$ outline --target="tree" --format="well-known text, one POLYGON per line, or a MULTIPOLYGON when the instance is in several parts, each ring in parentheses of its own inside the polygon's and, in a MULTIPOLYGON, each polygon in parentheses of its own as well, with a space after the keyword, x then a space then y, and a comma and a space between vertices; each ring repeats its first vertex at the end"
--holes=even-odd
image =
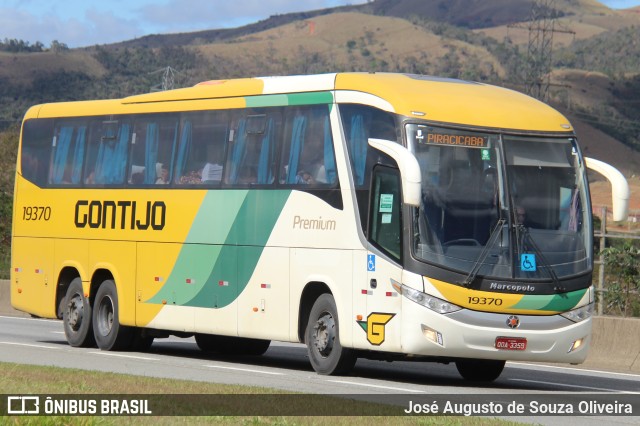
POLYGON ((640 301, 638 295, 640 288, 640 249, 634 246, 630 242, 626 242, 622 247, 611 247, 603 250, 604 262, 608 269, 608 275, 613 278, 607 285, 607 290, 605 297, 608 308, 625 316, 640 316, 640 301))

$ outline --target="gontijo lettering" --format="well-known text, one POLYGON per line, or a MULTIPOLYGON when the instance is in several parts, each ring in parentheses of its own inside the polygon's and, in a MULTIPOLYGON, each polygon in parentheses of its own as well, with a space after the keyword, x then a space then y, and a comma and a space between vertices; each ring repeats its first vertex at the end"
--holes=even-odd
POLYGON ((166 206, 164 202, 160 201, 148 201, 145 203, 138 203, 135 201, 118 201, 80 200, 76 203, 74 220, 76 228, 84 228, 88 226, 89 228, 130 229, 146 230, 150 228, 153 230, 161 230, 165 227, 166 213, 166 206))

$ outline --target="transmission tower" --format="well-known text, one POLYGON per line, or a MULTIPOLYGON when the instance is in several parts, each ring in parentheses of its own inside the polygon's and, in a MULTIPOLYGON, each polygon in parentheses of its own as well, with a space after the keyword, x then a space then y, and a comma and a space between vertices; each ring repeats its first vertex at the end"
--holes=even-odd
POLYGON ((528 29, 528 38, 527 61, 525 65, 525 92, 531 96, 544 101, 548 98, 552 60, 553 40, 554 33, 560 32, 576 35, 573 31, 556 27, 557 12, 555 8, 555 0, 534 0, 532 6, 530 20, 523 24, 514 24, 509 27, 528 29))
POLYGON ((175 88, 175 75, 179 73, 178 71, 174 69, 170 66, 166 66, 168 67, 155 71, 150 74, 155 74, 162 73, 162 82, 159 84, 152 87, 150 91, 162 91, 171 90, 175 88))

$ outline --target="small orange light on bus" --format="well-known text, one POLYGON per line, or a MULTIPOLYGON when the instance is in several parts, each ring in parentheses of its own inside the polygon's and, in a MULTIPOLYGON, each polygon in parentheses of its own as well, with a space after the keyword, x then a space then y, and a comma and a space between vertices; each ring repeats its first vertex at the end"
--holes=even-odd
POLYGON ((162 300, 162 304, 165 305, 167 304, 167 301, 166 300, 162 300))
POLYGON ((258 310, 258 307, 253 307, 253 312, 258 312, 259 308, 258 310))
POLYGON ((358 314, 356 318, 357 318, 357 321, 362 321, 363 317, 362 315, 358 314))
POLYGON ((22 293, 22 289, 21 288, 17 288, 19 289, 17 290, 20 295, 22 293))

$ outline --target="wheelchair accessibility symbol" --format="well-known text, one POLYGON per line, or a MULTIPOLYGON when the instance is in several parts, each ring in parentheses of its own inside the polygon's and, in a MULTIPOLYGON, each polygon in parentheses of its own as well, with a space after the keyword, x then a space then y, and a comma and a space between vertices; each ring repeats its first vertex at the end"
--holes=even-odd
POLYGON ((374 272, 376 269, 376 262, 375 255, 371 254, 368 254, 367 259, 367 271, 370 272, 374 272))
POLYGON ((521 270, 525 272, 535 272, 537 269, 536 263, 535 254, 521 254, 521 270))

